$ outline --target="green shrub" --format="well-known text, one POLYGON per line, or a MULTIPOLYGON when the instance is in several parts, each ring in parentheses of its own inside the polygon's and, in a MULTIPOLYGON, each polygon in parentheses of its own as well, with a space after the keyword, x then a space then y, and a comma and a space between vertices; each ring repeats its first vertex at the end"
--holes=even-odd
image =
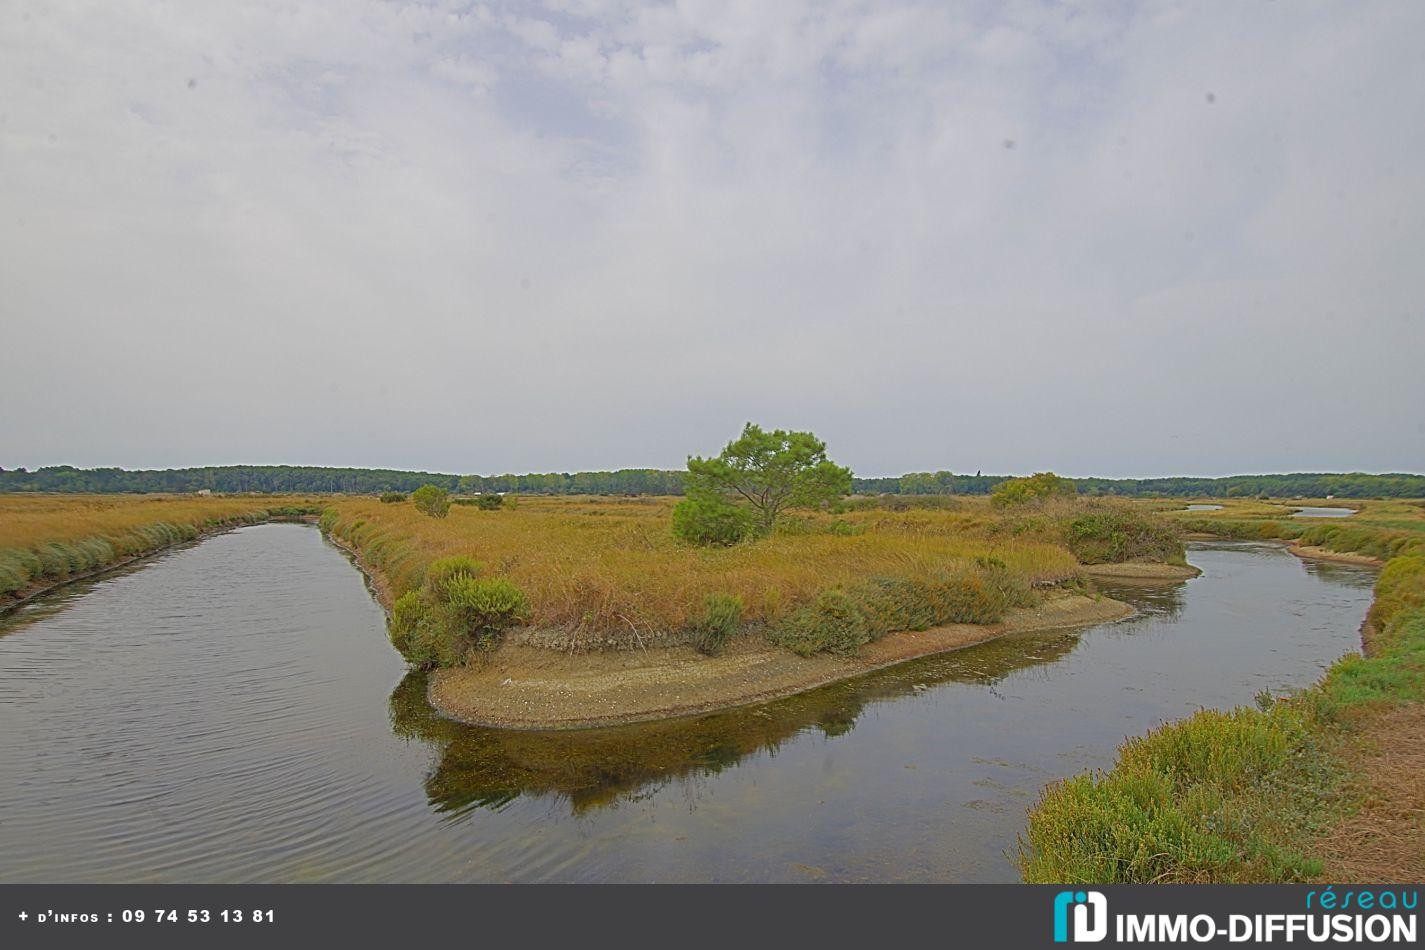
POLYGON ((930 590, 938 623, 994 624, 1000 621, 1009 605, 1008 598, 997 578, 991 579, 989 572, 977 571, 947 577, 932 585, 930 590))
POLYGON ((1058 476, 1052 472, 1041 472, 1028 477, 1009 479, 994 486, 991 492, 991 504, 997 508, 1015 507, 1056 498, 1073 498, 1078 492, 1072 480, 1058 476))
POLYGON ((752 516, 747 510, 730 502, 721 496, 710 494, 699 494, 686 497, 675 506, 672 515, 672 529, 675 537, 686 542, 701 545, 733 545, 749 537, 753 528, 752 516))
POLYGON ((433 560, 426 566, 423 579, 426 587, 439 599, 446 599, 448 594, 448 585, 453 579, 467 577, 476 577, 484 572, 483 564, 466 555, 452 555, 433 560))
POLYGON ((394 601, 388 628, 390 639, 396 650, 412 664, 423 667, 431 658, 420 652, 419 647, 418 631, 424 619, 426 608, 419 591, 413 591, 405 593, 394 601))
POLYGON ((733 595, 713 593, 706 597, 702 615, 694 622, 692 629, 696 645, 700 652, 709 655, 716 655, 721 652, 729 638, 737 631, 741 624, 744 606, 741 598, 733 595))
POLYGON ((821 652, 850 654, 863 644, 892 633, 954 623, 989 624, 1000 622, 1009 607, 1032 605, 1037 599, 1027 580, 993 559, 984 559, 981 564, 956 568, 931 578, 881 577, 856 584, 848 588, 824 591, 815 601, 778 618, 768 630, 768 640, 805 656, 821 652))
POLYGON ((768 639, 775 644, 785 647, 802 656, 809 656, 821 652, 843 655, 852 654, 862 645, 871 640, 870 627, 864 613, 854 599, 847 592, 837 589, 822 591, 813 604, 794 610, 781 622, 769 630, 768 639))
POLYGON ((527 597, 515 584, 504 578, 477 578, 466 575, 452 577, 447 586, 447 603, 455 613, 454 619, 463 634, 472 638, 481 649, 489 649, 497 646, 505 631, 527 620, 530 612, 530 607, 527 597))
POLYGON ((499 509, 504 504, 504 497, 497 493, 488 492, 477 496, 475 500, 478 508, 482 510, 492 510, 499 509))
POLYGON ((501 577, 479 577, 483 566, 467 556, 457 555, 436 560, 427 566, 421 586, 398 597, 393 604, 388 627, 391 643, 411 665, 420 668, 456 666, 466 661, 472 650, 489 650, 498 646, 507 630, 529 619, 530 607, 527 597, 513 582, 501 577))
POLYGON ((1003 618, 1004 611, 1009 608, 1020 608, 1034 606, 1038 600, 1031 584, 1024 575, 1013 570, 995 558, 977 558, 979 574, 987 588, 991 591, 991 598, 1000 602, 999 614, 992 622, 997 622, 1003 618))
POLYGON ((893 632, 908 630, 919 631, 927 629, 940 622, 930 584, 909 578, 888 577, 872 579, 860 589, 860 604, 870 638, 874 640, 893 632))
POLYGON ((412 493, 411 500, 417 509, 428 516, 436 518, 445 518, 448 514, 450 505, 448 491, 434 484, 428 484, 422 486, 412 493))
POLYGON ((402 503, 407 500, 407 495, 402 492, 392 491, 379 494, 379 502, 389 504, 402 503))
POLYGON ((1164 520, 1127 505, 1101 506, 1071 519, 1064 524, 1063 531, 1067 547, 1082 564, 1120 563, 1126 561, 1145 561, 1184 564, 1184 548, 1172 527, 1164 520))

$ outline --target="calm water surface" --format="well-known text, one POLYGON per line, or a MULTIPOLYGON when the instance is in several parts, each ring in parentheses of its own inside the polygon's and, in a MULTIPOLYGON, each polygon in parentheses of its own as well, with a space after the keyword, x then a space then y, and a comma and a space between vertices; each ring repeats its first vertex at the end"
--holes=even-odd
POLYGON ((1350 516, 1356 513, 1355 509, 1340 507, 1297 507, 1292 517, 1301 518, 1337 518, 1350 516))
POLYGON ((1374 573, 1349 565, 1303 563, 1275 547, 1243 544, 1193 545, 1189 557, 1205 576, 1177 587, 1114 589, 1143 611, 1135 620, 1083 630, 1009 638, 761 706, 672 723, 549 735, 466 728, 431 715, 420 677, 408 676, 385 640, 382 613, 347 560, 311 527, 275 524, 240 529, 64 592, 0 621, 0 881, 932 880, 1014 880, 1008 853, 1041 786, 1056 777, 1110 763, 1121 739, 1203 706, 1247 704, 1259 690, 1299 687, 1356 644, 1374 573))

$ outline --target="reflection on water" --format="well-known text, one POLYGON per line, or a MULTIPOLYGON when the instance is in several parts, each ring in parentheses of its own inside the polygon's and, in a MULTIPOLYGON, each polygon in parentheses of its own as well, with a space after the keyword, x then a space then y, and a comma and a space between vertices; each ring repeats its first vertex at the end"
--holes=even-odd
POLYGON ((1299 561, 1272 545, 1216 543, 1192 546, 1189 557, 1205 574, 1183 585, 1103 587, 1141 610, 1129 621, 1080 630, 1013 636, 766 704, 684 720, 581 732, 527 733, 469 727, 436 717, 424 701, 424 678, 407 674, 384 638, 383 616, 348 563, 310 527, 271 524, 225 534, 32 605, 0 626, 0 880, 322 881, 633 880, 1013 880, 1009 851, 1040 788, 1057 777, 1109 764, 1121 739, 1203 706, 1246 704, 1259 690, 1299 687, 1355 644, 1374 573, 1352 565, 1299 561))
MULTIPOLYGON (((575 814, 637 796, 648 788, 693 775, 715 775, 753 753, 774 753, 789 739, 809 730, 830 739, 850 732, 867 705, 913 696, 931 686, 952 681, 992 687, 1012 671, 1054 662, 1075 648, 1079 639, 1070 632, 1009 637, 977 648, 910 663, 751 708, 675 720, 584 731, 528 732, 466 726, 438 716, 425 700, 426 676, 410 672, 389 697, 393 728, 398 735, 421 739, 440 751, 424 784, 436 810, 459 815, 471 808, 502 807, 521 794, 550 795, 566 800, 575 814)), ((1171 592, 1158 591, 1152 602, 1166 605, 1174 599, 1171 592)))

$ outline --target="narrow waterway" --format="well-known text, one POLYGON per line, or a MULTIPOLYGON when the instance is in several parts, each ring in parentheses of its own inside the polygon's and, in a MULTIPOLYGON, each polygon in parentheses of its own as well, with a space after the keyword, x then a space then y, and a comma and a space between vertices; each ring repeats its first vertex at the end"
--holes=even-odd
POLYGON ((431 714, 420 677, 408 675, 386 641, 382 615, 353 566, 311 526, 271 524, 229 532, 55 594, 0 620, 0 881, 932 880, 997 881, 1016 879, 1009 854, 1040 787, 1058 777, 1110 763, 1120 740, 1200 707, 1248 704, 1257 692, 1303 686, 1341 654, 1354 649, 1375 574, 1351 565, 1303 563, 1274 545, 1193 544, 1188 555, 1204 576, 1180 586, 1112 589, 1141 609, 1137 619, 1083 630, 1011 637, 765 705, 675 722, 575 733, 529 734, 459 726, 431 714))
POLYGON ((1291 517, 1298 518, 1339 518, 1351 516, 1356 513, 1355 509, 1340 507, 1318 507, 1308 506, 1296 508, 1291 517))

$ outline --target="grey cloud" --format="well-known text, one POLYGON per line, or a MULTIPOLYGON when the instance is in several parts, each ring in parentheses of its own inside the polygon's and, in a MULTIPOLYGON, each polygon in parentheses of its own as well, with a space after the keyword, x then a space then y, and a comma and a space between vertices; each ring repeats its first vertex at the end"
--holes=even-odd
POLYGON ((128 1, 13 3, 0 22, 0 320, 3 324, 0 464, 173 465, 247 461, 369 465, 480 472, 680 464, 686 453, 715 449, 747 419, 815 428, 841 459, 867 475, 937 467, 1130 475, 1302 469, 1425 470, 1422 281, 1425 62, 1414 48, 1425 14, 1416 4, 1193 4, 679 3, 167 5, 128 1))

